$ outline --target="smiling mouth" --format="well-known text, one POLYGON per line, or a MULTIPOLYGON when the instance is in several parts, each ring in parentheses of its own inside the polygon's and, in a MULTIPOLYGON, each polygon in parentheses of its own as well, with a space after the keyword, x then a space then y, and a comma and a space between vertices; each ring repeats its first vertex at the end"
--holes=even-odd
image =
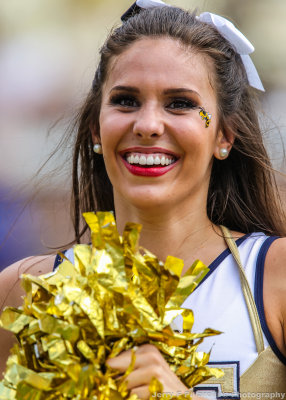
POLYGON ((150 154, 150 153, 129 152, 123 155, 126 162, 130 165, 136 166, 144 168, 159 168, 166 167, 176 162, 177 158, 174 156, 169 154, 155 153, 150 154))

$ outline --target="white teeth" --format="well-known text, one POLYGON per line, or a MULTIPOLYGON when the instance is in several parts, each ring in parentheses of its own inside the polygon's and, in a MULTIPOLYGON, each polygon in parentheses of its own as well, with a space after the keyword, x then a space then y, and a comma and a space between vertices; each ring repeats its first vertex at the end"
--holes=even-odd
POLYGON ((141 157, 140 155, 139 164, 142 165, 146 165, 147 161, 146 157, 142 155, 141 157))
POLYGON ((153 156, 148 156, 147 159, 147 165, 153 165, 154 164, 154 160, 153 156))
POLYGON ((162 156, 157 154, 157 155, 148 154, 144 155, 133 154, 129 155, 128 155, 126 159, 129 164, 135 164, 152 166, 153 165, 158 165, 167 166, 171 164, 175 161, 172 157, 163 155, 162 156))

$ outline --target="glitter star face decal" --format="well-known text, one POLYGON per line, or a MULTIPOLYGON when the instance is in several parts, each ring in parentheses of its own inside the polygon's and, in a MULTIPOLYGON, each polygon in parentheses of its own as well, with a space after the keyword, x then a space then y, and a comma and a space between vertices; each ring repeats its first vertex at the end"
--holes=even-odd
POLYGON ((205 120, 205 126, 206 128, 209 127, 211 120, 212 115, 204 110, 204 109, 205 108, 199 107, 199 115, 201 116, 202 120, 205 120))

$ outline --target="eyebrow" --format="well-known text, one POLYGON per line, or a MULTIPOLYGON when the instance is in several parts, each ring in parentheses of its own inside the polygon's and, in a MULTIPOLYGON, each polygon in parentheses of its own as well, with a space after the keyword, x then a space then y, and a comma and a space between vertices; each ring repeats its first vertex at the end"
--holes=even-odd
POLYGON ((194 90, 186 88, 169 88, 171 89, 166 89, 164 92, 164 94, 168 94, 185 93, 194 94, 198 96, 199 97, 201 97, 198 92, 197 92, 194 90))
POLYGON ((110 93, 114 91, 126 91, 135 93, 139 93, 140 91, 136 87, 128 86, 122 86, 121 85, 113 87, 110 91, 110 93))
MULTIPOLYGON (((201 97, 198 92, 197 92, 194 90, 186 88, 171 88, 163 91, 164 94, 169 95, 167 94, 185 93, 194 94, 201 98, 201 97)), ((110 90, 110 94, 113 91, 126 91, 134 93, 140 93, 140 91, 138 88, 130 86, 123 86, 119 85, 114 87, 110 90)))

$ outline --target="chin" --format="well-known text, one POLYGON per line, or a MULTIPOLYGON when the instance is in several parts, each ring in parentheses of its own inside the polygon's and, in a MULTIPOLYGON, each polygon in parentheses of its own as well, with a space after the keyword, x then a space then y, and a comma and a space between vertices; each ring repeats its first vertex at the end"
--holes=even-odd
POLYGON ((174 204, 172 204, 171 199, 168 199, 168 195, 161 193, 148 193, 144 192, 140 194, 142 195, 130 196, 129 198, 125 197, 125 204, 128 203, 132 206, 143 211, 152 212, 153 212, 156 208, 157 212, 169 207, 174 206, 174 204))

